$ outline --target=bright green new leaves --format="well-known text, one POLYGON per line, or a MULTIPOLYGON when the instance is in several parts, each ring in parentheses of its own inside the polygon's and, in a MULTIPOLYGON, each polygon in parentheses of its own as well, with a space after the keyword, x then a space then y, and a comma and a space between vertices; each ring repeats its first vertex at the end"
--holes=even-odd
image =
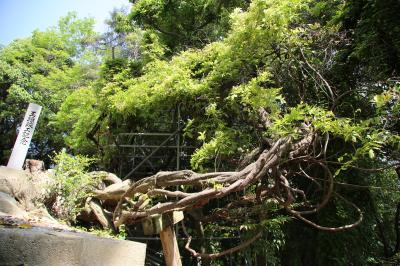
POLYGON ((59 218, 69 222, 74 222, 77 214, 79 214, 84 207, 86 199, 91 196, 91 192, 101 183, 101 176, 91 175, 87 172, 89 166, 96 160, 80 155, 76 156, 68 155, 64 149, 55 155, 54 160, 55 164, 57 165, 53 172, 53 176, 54 181, 49 189, 54 193, 58 201, 57 203, 62 205, 62 213, 55 213, 59 218))
POLYGON ((351 148, 345 153, 337 153, 336 156, 339 163, 343 164, 341 168, 337 170, 335 174, 338 175, 343 170, 347 169, 359 160, 367 158, 375 159, 377 152, 387 145, 397 146, 399 137, 384 129, 377 128, 377 125, 369 121, 365 121, 361 123, 356 123, 348 118, 338 118, 331 112, 315 106, 311 106, 302 104, 292 108, 285 114, 274 118, 268 132, 273 137, 290 136, 295 139, 300 136, 302 124, 312 131, 324 136, 329 136, 342 139, 351 148))
MULTIPOLYGON (((147 26, 142 38, 155 37, 147 45, 157 44, 155 48, 143 49, 144 53, 154 50, 158 56, 149 54, 140 76, 131 79, 125 69, 129 63, 124 61, 119 69, 107 67, 108 61, 104 65, 103 75, 109 82, 84 89, 70 96, 58 117, 59 124, 65 122, 64 129, 73 128, 68 134, 67 141, 72 148, 88 150, 90 145, 85 141, 87 132, 91 129, 101 112, 148 123, 168 122, 170 110, 179 106, 186 121, 185 134, 187 140, 202 145, 193 155, 192 167, 205 170, 215 168, 215 159, 228 157, 235 158, 252 147, 260 138, 260 134, 253 126, 258 123, 258 110, 263 107, 270 115, 272 124, 268 131, 270 138, 290 135, 297 138, 301 123, 311 124, 314 131, 342 138, 347 143, 360 143, 351 153, 357 155, 339 156, 342 163, 366 156, 376 158, 378 149, 388 143, 393 143, 393 137, 389 137, 387 132, 374 129, 375 122, 371 121, 358 123, 348 118, 336 118, 334 113, 312 105, 300 105, 287 110, 287 104, 282 94, 292 97, 286 87, 280 88, 276 84, 275 73, 279 73, 279 66, 276 62, 281 59, 282 51, 296 50, 299 46, 303 47, 306 54, 312 54, 311 39, 303 40, 304 28, 300 21, 310 12, 315 15, 316 8, 325 9, 327 6, 320 7, 314 6, 308 1, 291 1, 257 0, 251 2, 247 10, 237 9, 231 14, 231 28, 224 39, 210 43, 201 49, 189 49, 174 56, 169 60, 162 60, 163 46, 157 43, 161 35, 151 31, 151 26, 146 19, 165 15, 167 4, 163 2, 139 1, 135 3, 132 15, 147 26), (70 114, 78 113, 87 110, 81 117, 70 114), (80 104, 75 104, 82 97, 87 98, 80 104), (94 92, 101 96, 96 99, 94 92)), ((389 101, 381 95, 376 97, 377 103, 381 105, 389 101)), ((319 23, 309 25, 310 31, 320 29, 319 23)), ((321 64, 318 59, 310 59, 311 64, 321 64)))
POLYGON ((62 41, 66 47, 66 49, 69 53, 78 57, 82 56, 86 51, 87 45, 91 43, 96 39, 97 35, 93 29, 95 22, 96 21, 92 18, 78 19, 76 12, 70 12, 64 17, 60 18, 58 24, 58 28, 56 28, 60 35, 62 41))
MULTIPOLYGON (((160 110, 163 107, 168 107, 179 99, 183 102, 185 98, 193 99, 195 95, 200 95, 204 92, 205 86, 195 79, 191 79, 191 69, 192 61, 190 57, 187 57, 185 52, 182 56, 175 58, 170 62, 164 61, 156 61, 151 63, 146 66, 146 74, 136 79, 130 80, 126 82, 129 90, 121 92, 111 99, 115 107, 119 110, 125 113, 129 113, 135 115, 151 115, 145 111, 154 108, 154 111, 160 110)), ((193 56, 188 53, 188 55, 193 56)))
MULTIPOLYGON (((45 106, 45 120, 54 122, 40 132, 48 134, 55 125, 58 133, 47 139, 62 144, 61 137, 76 152, 91 154, 101 151, 103 167, 116 149, 111 144, 121 132, 174 132, 179 121, 183 134, 182 143, 196 148, 191 155, 191 168, 199 172, 236 170, 243 156, 258 147, 267 148, 270 140, 288 136, 295 143, 306 133, 313 132, 320 147, 309 147, 308 152, 321 151, 314 159, 324 161, 334 176, 335 191, 362 208, 366 221, 356 230, 334 235, 337 239, 287 221, 279 208, 254 209, 254 217, 241 213, 247 206, 229 209, 244 220, 240 228, 236 220, 220 222, 209 228, 212 233, 227 226, 232 234, 263 227, 266 237, 253 252, 259 254, 267 249, 270 265, 275 253, 278 266, 281 248, 296 255, 285 264, 333 265, 345 264, 343 254, 350 247, 359 256, 352 264, 366 265, 367 245, 373 246, 375 252, 382 247, 375 232, 380 213, 386 214, 385 222, 392 220, 395 211, 386 209, 387 203, 396 204, 395 192, 382 196, 381 190, 372 196, 370 185, 396 187, 396 173, 392 169, 379 175, 364 168, 385 167, 398 161, 400 98, 398 79, 391 76, 398 76, 398 18, 395 0, 331 0, 327 1, 295 0, 214 1, 206 0, 184 1, 136 0, 130 16, 114 13, 110 22, 110 41, 100 69, 92 68, 97 60, 79 46, 91 40, 90 21, 79 23, 73 15, 62 20, 58 29, 34 33, 32 38, 16 42, 0 51, 0 98, 0 119, 7 129, 1 141, 12 139, 11 132, 15 132, 17 110, 28 101, 37 101, 45 106), (360 243, 360 232, 368 232, 373 240, 360 243), (269 115, 267 124, 260 120, 259 110, 269 115), (379 213, 372 213, 373 199, 375 198, 379 213), (175 121, 178 111, 182 120, 175 121), (299 234, 310 243, 299 239, 299 234)), ((293 176, 290 185, 305 191, 307 200, 318 201, 323 192, 309 193, 316 182, 323 178, 317 162, 311 159, 308 166, 288 159, 293 176), (302 166, 315 179, 314 185, 297 177, 302 166)), ((344 220, 354 217, 342 201, 333 197, 324 210, 307 217, 320 224, 335 226, 338 217, 344 220)), ((91 185, 79 165, 73 174, 67 167, 62 169, 71 179, 62 176, 61 184, 74 195, 76 188, 74 182, 91 185)), ((264 177, 257 186, 268 188, 274 185, 264 177)), ((211 251, 220 251, 220 242, 211 241, 211 251)), ((246 197, 255 194, 256 186, 249 186, 246 190, 246 197)), ((64 155, 64 161, 79 159, 64 155)), ((224 199, 209 204, 213 208, 224 199)), ((374 254, 367 254, 371 258, 379 258, 374 254)), ((294 191, 295 198, 303 196, 294 191)), ((321 190, 328 186, 321 182, 321 190)))
POLYGON ((87 137, 87 133, 89 132, 96 122, 96 120, 100 114, 100 109, 97 108, 99 99, 94 90, 88 86, 75 91, 67 97, 61 106, 60 110, 55 118, 55 122, 61 131, 68 133, 65 138, 65 143, 79 153, 87 154, 92 152, 93 144, 87 137))
POLYGON ((60 132, 55 129, 50 122, 67 96, 74 90, 88 82, 94 76, 90 74, 91 65, 95 60, 87 53, 83 53, 83 49, 94 35, 92 28, 94 22, 90 19, 77 19, 75 14, 70 14, 60 20, 59 27, 49 29, 43 32, 39 31, 34 31, 31 37, 13 42, 9 45, 0 50, 0 119, 2 140, 0 140, 1 160, 4 163, 8 156, 8 152, 13 145, 18 125, 22 122, 23 116, 28 103, 34 102, 44 107, 33 140, 32 153, 43 158, 49 152, 62 146, 63 141, 60 132))
POLYGON ((281 106, 285 103, 284 98, 280 95, 281 89, 277 88, 265 88, 272 82, 269 78, 271 74, 267 72, 262 72, 256 77, 250 80, 248 83, 233 87, 231 92, 227 99, 233 103, 231 104, 238 104, 238 108, 242 108, 242 110, 250 112, 257 112, 260 108, 264 108, 268 107, 270 114, 273 115, 280 111, 281 106))
POLYGON ((256 115, 260 107, 266 108, 273 113, 279 112, 284 100, 280 95, 280 90, 275 87, 270 79, 271 75, 268 70, 276 44, 286 42, 291 32, 288 26, 296 21, 298 12, 304 5, 304 1, 253 1, 246 13, 238 9, 232 16, 232 29, 224 40, 210 44, 199 50, 194 49, 188 50, 174 57, 170 61, 156 60, 147 65, 141 77, 126 81, 123 85, 129 89, 120 92, 109 98, 118 112, 148 119, 159 118, 160 114, 181 103, 183 113, 189 114, 189 118, 194 119, 191 128, 191 136, 196 138, 196 132, 207 132, 202 139, 204 143, 203 147, 197 150, 192 160, 193 167, 200 168, 200 163, 212 160, 218 155, 231 155, 238 151, 240 146, 242 151, 248 148, 252 139, 256 138, 254 130, 248 127, 250 131, 242 130, 248 126, 242 124, 249 119, 256 120, 256 115))

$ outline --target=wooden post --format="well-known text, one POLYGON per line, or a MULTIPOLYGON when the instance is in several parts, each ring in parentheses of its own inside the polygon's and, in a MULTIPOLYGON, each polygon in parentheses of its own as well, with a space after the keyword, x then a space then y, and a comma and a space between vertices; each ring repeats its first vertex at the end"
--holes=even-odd
POLYGON ((182 266, 178 245, 175 233, 172 226, 182 220, 184 216, 182 211, 173 211, 172 213, 168 213, 160 215, 154 215, 144 220, 142 223, 143 230, 145 235, 151 235, 159 233, 162 244, 165 261, 167 266, 182 266))
POLYGON ((179 250, 177 241, 175 233, 172 226, 168 226, 160 232, 160 237, 163 249, 163 252, 165 260, 167 266, 182 266, 179 250))

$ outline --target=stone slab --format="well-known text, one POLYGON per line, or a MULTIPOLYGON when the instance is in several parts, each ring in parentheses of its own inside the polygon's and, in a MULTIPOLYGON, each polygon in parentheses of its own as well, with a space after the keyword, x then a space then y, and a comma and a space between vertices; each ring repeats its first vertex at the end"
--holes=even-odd
POLYGON ((12 227, 0 226, 0 265, 14 265, 67 266, 89 266, 93 265, 100 266, 108 266, 112 265, 119 266, 136 266, 144 265, 146 250, 146 245, 142 243, 98 237, 90 234, 49 228, 35 227, 25 229, 12 227))

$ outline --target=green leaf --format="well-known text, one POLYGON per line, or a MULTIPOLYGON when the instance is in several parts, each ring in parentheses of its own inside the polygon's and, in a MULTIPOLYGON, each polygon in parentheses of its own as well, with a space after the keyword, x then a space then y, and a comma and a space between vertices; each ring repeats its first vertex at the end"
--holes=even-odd
POLYGON ((206 131, 202 131, 204 132, 199 132, 198 131, 199 135, 197 139, 201 141, 205 141, 206 137, 206 131))
POLYGON ((369 156, 372 160, 373 159, 375 158, 375 154, 373 149, 370 149, 369 152, 369 156))

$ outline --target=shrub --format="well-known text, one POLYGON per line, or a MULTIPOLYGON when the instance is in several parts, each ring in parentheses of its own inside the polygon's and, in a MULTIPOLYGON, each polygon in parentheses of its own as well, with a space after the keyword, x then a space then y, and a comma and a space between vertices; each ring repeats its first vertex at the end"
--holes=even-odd
POLYGON ((80 155, 74 156, 67 154, 64 149, 60 152, 55 154, 53 160, 56 165, 53 176, 55 181, 51 189, 55 193, 57 198, 55 206, 53 208, 59 218, 69 222, 74 222, 78 213, 83 209, 87 198, 91 196, 91 192, 101 183, 101 176, 95 175, 91 175, 87 172, 89 167, 95 160, 95 159, 80 155))

